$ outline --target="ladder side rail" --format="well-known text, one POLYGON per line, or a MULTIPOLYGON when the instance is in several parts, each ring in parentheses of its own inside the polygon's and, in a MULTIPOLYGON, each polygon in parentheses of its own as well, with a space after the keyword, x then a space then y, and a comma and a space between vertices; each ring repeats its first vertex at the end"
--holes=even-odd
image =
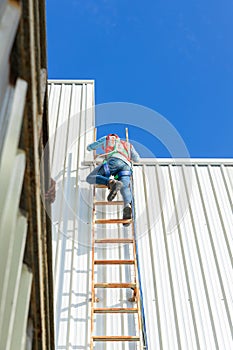
MULTIPOLYGON (((93 338, 94 326, 94 312, 95 292, 95 284, 94 286, 95 281, 94 280, 95 266, 94 262, 95 258, 95 251, 94 247, 95 241, 95 214, 96 216, 95 209, 95 205, 93 205, 92 212, 92 270, 91 279, 92 277, 91 286, 91 335, 90 350, 93 350, 94 346, 93 338)), ((93 188, 93 201, 94 199, 96 194, 95 185, 93 188)))
MULTIPOLYGON (((92 263, 92 267, 91 280, 92 278, 91 285, 91 324, 90 343, 90 350, 93 350, 94 348, 93 331, 94 333, 94 313, 95 293, 95 283, 94 278, 95 270, 95 266, 94 262, 95 258, 95 222, 96 214, 95 210, 96 194, 96 189, 94 185, 93 188, 93 198, 92 217, 92 263)), ((96 151, 94 151, 94 155, 93 166, 96 167, 96 151)), ((94 128, 94 141, 96 141, 97 130, 98 129, 94 128)))
MULTIPOLYGON (((132 226, 133 230, 134 242, 134 246, 136 258, 135 260, 136 262, 135 266, 136 270, 139 287, 138 293, 140 297, 138 298, 137 303, 138 310, 140 310, 138 314, 140 324, 140 328, 142 335, 143 343, 145 344, 142 344, 142 349, 148 349, 147 334, 146 330, 145 315, 143 300, 143 295, 141 285, 140 265, 139 261, 139 257, 137 241, 136 232, 137 232, 136 227, 136 221, 137 220, 133 220, 132 226)), ((132 175, 131 187, 132 195, 132 208, 133 218, 135 219, 136 213, 135 205, 135 201, 134 180, 132 175)))

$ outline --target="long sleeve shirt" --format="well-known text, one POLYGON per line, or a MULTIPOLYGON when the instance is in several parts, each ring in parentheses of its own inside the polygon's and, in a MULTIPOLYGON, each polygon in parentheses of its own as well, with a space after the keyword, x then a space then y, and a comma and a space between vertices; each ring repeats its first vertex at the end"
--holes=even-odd
MULTIPOLYGON (((95 150, 101 147, 105 148, 106 146, 106 140, 107 136, 104 136, 102 137, 96 141, 88 145, 87 148, 88 151, 95 150)), ((135 162, 139 162, 140 161, 140 157, 139 155, 132 144, 130 144, 130 159, 135 162)), ((115 153, 111 156, 122 160, 130 166, 131 166, 130 162, 124 156, 118 152, 115 153)))

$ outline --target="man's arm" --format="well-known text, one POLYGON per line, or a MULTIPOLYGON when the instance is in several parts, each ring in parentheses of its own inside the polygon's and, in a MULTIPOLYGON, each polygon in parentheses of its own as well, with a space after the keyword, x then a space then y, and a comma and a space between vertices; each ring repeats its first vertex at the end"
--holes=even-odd
POLYGON ((131 158, 134 162, 138 163, 140 161, 140 157, 138 153, 136 151, 133 145, 131 143, 131 158))
POLYGON ((103 136, 103 137, 92 143, 87 146, 87 149, 88 151, 95 150, 100 147, 106 143, 106 136, 103 136))

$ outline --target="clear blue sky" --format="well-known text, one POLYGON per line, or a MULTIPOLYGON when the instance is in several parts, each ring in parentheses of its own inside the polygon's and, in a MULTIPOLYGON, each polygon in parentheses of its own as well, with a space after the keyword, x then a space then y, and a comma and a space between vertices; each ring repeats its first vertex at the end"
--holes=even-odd
MULTIPOLYGON (((108 102, 128 102, 146 106, 155 110, 169 120, 183 138, 191 157, 210 157, 219 158, 232 157, 233 107, 233 0, 195 0, 150 0, 144 1, 140 0, 47 0, 47 26, 49 79, 94 79, 96 88, 96 104, 108 102)), ((169 157, 167 150, 151 137, 150 147, 156 150, 156 157, 169 157)), ((139 131, 138 139, 143 138, 139 131)), ((116 124, 116 119, 109 121, 116 124)))

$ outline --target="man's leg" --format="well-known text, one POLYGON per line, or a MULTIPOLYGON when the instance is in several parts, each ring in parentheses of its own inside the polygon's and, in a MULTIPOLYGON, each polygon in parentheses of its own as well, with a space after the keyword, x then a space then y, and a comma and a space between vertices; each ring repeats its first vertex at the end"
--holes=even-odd
POLYGON ((110 190, 109 194, 107 198, 108 201, 112 201, 116 196, 118 191, 121 190, 121 189, 123 185, 121 181, 118 181, 114 179, 113 179, 109 181, 108 186, 110 190))
MULTIPOLYGON (((117 174, 122 167, 123 167, 125 163, 121 160, 117 158, 112 157, 106 162, 108 163, 108 167, 110 172, 113 176, 117 174)), ((110 190, 109 194, 107 198, 108 201, 112 201, 116 196, 118 191, 121 190, 121 189, 123 185, 121 181, 118 181, 113 179, 109 181, 109 185, 108 185, 110 190)))
POLYGON ((97 167, 87 176, 86 181, 90 184, 102 184, 107 186, 110 178, 105 176, 105 172, 103 166, 104 165, 101 165, 97 167))
MULTIPOLYGON (((124 219, 131 219, 132 215, 132 207, 131 209, 132 195, 130 185, 130 176, 122 176, 119 180, 123 183, 123 187, 121 189, 121 193, 124 201, 123 218, 124 219)), ((122 224, 125 226, 129 226, 129 224, 122 224)))
POLYGON ((120 191, 124 201, 124 206, 131 204, 132 200, 132 195, 130 187, 130 176, 122 176, 120 179, 120 180, 123 184, 123 186, 120 191))

